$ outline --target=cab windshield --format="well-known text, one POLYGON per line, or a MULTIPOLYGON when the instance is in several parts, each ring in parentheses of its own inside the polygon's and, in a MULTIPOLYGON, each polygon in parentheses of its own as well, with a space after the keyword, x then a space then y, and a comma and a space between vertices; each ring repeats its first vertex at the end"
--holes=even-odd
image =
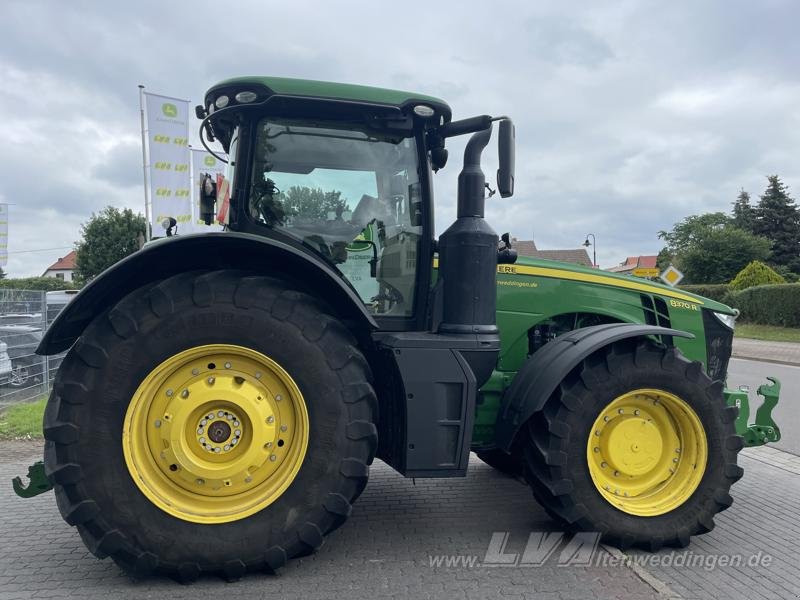
POLYGON ((262 120, 258 125, 248 212, 251 218, 263 225, 282 231, 314 249, 344 274, 373 313, 388 316, 408 316, 413 312, 418 248, 422 235, 416 142, 413 137, 387 136, 311 122, 262 120))

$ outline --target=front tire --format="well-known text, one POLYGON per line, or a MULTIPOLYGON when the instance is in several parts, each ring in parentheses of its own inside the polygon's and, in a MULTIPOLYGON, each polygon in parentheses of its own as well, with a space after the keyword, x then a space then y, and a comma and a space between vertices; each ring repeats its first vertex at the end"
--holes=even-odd
POLYGON ((601 532, 603 541, 622 548, 634 546, 653 551, 665 545, 684 548, 692 536, 710 531, 714 526, 714 515, 731 505, 730 487, 744 472, 735 462, 743 441, 734 431, 737 408, 725 406, 721 382, 711 382, 699 362, 690 362, 674 348, 661 348, 649 342, 625 341, 590 356, 566 378, 541 410, 522 428, 526 480, 547 512, 574 530, 601 532))
POLYGON ((346 328, 311 297, 273 279, 229 271, 180 274, 132 293, 92 322, 61 364, 45 415, 45 464, 64 520, 76 526, 87 547, 98 557, 110 556, 127 571, 139 575, 158 571, 185 582, 211 572, 232 580, 254 569, 273 572, 293 557, 312 553, 323 543, 323 536, 343 523, 366 484, 377 443, 374 394, 369 366, 346 328))

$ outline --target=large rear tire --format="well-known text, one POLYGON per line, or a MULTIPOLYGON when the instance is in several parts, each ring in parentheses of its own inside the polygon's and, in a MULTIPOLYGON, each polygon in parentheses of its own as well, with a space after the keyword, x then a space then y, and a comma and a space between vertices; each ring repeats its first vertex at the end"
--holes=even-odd
POLYGON ((366 484, 377 441, 375 397, 368 365, 348 330, 311 297, 290 288, 278 280, 229 271, 180 274, 132 293, 92 322, 61 364, 45 414, 45 464, 63 519, 76 527, 91 552, 101 558, 109 555, 130 574, 164 573, 187 583, 208 572, 234 579, 251 570, 275 571, 293 557, 313 553, 323 542, 323 536, 343 523, 366 484))
POLYGON ((624 549, 633 545, 653 552, 664 545, 686 547, 691 536, 708 532, 714 527, 714 515, 731 505, 730 487, 744 472, 735 462, 743 441, 734 431, 737 408, 725 406, 721 382, 711 382, 699 362, 690 362, 674 348, 661 348, 649 342, 620 342, 584 360, 567 378, 539 412, 531 418, 521 432, 526 478, 536 497, 549 514, 575 530, 600 532, 604 541, 624 549))

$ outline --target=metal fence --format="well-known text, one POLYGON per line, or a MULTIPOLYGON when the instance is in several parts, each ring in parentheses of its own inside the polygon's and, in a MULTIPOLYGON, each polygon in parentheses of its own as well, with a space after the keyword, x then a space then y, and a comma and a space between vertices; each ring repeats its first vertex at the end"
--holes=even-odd
POLYGON ((44 333, 57 315, 72 298, 76 292, 50 292, 26 290, 0 289, 0 408, 16 403, 36 400, 49 394, 55 374, 63 358, 63 354, 55 356, 38 356, 35 351, 44 333))

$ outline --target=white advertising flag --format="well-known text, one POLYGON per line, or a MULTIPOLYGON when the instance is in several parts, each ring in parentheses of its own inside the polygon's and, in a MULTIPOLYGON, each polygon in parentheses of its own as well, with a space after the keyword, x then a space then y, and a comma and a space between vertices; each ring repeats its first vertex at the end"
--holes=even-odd
POLYGON ((164 236, 165 232, 161 224, 164 219, 171 217, 177 220, 180 229, 185 225, 191 225, 193 219, 189 172, 188 126, 189 122, 189 102, 155 94, 144 92, 146 103, 149 178, 150 218, 154 237, 164 236))
POLYGON ((213 225, 206 225, 200 214, 200 188, 201 178, 206 174, 211 176, 212 181, 216 182, 217 175, 225 173, 226 163, 219 160, 205 150, 192 148, 191 153, 192 177, 191 188, 193 217, 191 226, 181 227, 180 232, 187 233, 218 231, 222 230, 222 226, 216 223, 216 209, 214 212, 213 225))
POLYGON ((8 258, 8 204, 0 204, 0 266, 6 266, 8 258))

